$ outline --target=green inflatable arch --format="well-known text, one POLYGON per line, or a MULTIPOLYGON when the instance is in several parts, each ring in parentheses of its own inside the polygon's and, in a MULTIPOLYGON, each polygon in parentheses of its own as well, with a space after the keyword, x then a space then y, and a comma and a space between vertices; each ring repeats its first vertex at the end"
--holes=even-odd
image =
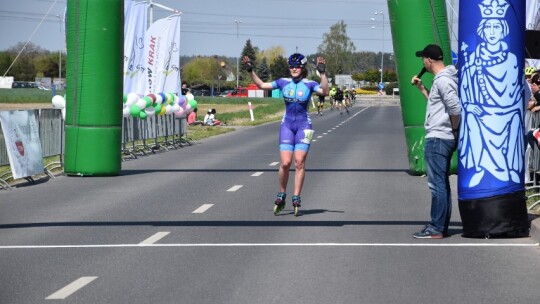
POLYGON ((123 36, 124 0, 68 0, 67 13, 67 52, 66 121, 65 132, 66 140, 64 169, 66 174, 81 176, 102 176, 119 175, 121 168, 122 100, 123 36))
MULTIPOLYGON (((424 127, 426 104, 426 100, 416 87, 411 86, 410 80, 413 76, 418 74, 423 66, 421 60, 415 56, 415 52, 422 49, 428 44, 438 44, 443 49, 445 64, 451 64, 451 51, 447 18, 447 13, 445 0, 416 0, 402 1, 388 0, 388 5, 394 50, 396 61, 402 111, 402 116, 404 124, 410 170, 411 174, 418 175, 426 174, 423 154, 425 131, 424 127)), ((427 73, 421 78, 427 89, 431 88, 433 75, 427 73)), ((457 172, 457 158, 455 153, 452 162, 452 171, 457 172)))

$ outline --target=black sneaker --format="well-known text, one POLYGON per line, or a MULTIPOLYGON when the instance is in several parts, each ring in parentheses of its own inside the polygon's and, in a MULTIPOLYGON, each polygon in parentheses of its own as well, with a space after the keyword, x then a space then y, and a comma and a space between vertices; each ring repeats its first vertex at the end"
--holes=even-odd
POLYGON ((413 234, 414 239, 415 238, 422 239, 441 239, 444 237, 442 232, 440 232, 429 226, 425 226, 423 230, 420 231, 413 234))

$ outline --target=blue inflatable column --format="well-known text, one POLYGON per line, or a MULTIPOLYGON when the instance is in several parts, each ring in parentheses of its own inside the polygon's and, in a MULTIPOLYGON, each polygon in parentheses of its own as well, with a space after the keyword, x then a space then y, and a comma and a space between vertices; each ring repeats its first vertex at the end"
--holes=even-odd
POLYGON ((519 236, 528 234, 528 221, 524 181, 524 153, 526 144, 524 140, 524 89, 526 84, 524 77, 525 0, 461 0, 459 4, 459 52, 458 56, 460 79, 459 92, 463 110, 458 149, 459 156, 458 171, 458 196, 460 214, 462 218, 464 237, 519 236))

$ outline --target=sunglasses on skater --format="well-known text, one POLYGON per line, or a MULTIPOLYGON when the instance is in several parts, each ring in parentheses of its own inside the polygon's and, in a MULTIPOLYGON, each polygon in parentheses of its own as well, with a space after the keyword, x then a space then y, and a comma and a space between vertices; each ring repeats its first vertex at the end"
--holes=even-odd
POLYGON ((292 69, 301 69, 301 66, 297 65, 297 66, 290 65, 289 68, 292 69))

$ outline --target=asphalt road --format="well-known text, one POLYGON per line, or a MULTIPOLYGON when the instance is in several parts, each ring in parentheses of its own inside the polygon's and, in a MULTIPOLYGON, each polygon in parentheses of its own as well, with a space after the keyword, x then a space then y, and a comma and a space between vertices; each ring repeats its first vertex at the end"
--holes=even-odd
MULTIPOLYGON (((273 216, 272 209, 276 193, 279 156, 277 149, 278 123, 247 128, 199 142, 192 146, 126 161, 119 177, 61 177, 36 184, 0 191, 0 303, 232 303, 439 303, 539 303, 540 247, 530 238, 508 239, 468 239, 461 236, 461 221, 456 202, 449 237, 442 240, 416 240, 411 236, 428 221, 430 200, 425 178, 409 175, 400 107, 367 107, 356 104, 344 118, 334 111, 313 118, 315 137, 307 162, 307 171, 302 198, 301 216, 294 218, 290 202, 280 216, 273 216)), ((456 176, 450 180, 455 193, 456 176)), ((292 191, 292 175, 289 186, 292 191)))

